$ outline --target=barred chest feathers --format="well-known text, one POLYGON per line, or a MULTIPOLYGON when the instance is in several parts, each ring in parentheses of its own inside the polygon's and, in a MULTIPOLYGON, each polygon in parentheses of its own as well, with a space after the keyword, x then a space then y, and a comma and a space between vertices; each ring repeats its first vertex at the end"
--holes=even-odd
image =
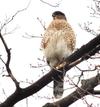
POLYGON ((44 44, 44 54, 47 60, 47 63, 52 67, 56 67, 58 65, 66 58, 71 54, 75 47, 75 37, 74 32, 73 32, 71 27, 70 26, 66 21, 62 20, 58 21, 60 20, 56 20, 52 21, 52 22, 47 29, 44 35, 45 39, 44 44))
POLYGON ((47 32, 53 36, 49 38, 49 42, 47 46, 44 50, 44 53, 47 59, 48 64, 52 67, 53 66, 54 67, 58 65, 60 64, 58 63, 60 63, 71 54, 73 50, 72 49, 71 47, 70 49, 70 45, 69 41, 67 42, 66 43, 65 36, 66 32, 65 32, 61 30, 54 32, 51 31, 51 34, 49 30, 49 32, 47 32))

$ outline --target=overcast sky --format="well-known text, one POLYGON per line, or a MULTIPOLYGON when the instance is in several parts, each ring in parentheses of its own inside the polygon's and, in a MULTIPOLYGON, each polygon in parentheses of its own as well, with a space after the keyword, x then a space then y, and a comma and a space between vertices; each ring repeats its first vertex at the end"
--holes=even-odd
MULTIPOLYGON (((8 24, 2 31, 3 35, 6 31, 6 33, 12 32, 11 33, 5 36, 5 38, 10 49, 11 47, 12 49, 12 58, 10 66, 13 72, 13 73, 18 80, 19 81, 26 81, 27 78, 29 82, 30 81, 35 81, 41 77, 42 75, 43 77, 43 72, 45 73, 46 73, 45 68, 39 68, 41 69, 34 68, 34 69, 30 67, 30 64, 34 65, 42 64, 46 65, 47 64, 43 62, 38 60, 38 58, 42 58, 43 54, 40 50, 40 46, 41 38, 30 38, 26 33, 33 36, 41 36, 42 33, 43 35, 44 30, 37 18, 38 17, 42 22, 47 27, 50 22, 52 19, 51 15, 53 11, 59 10, 65 13, 68 21, 70 23, 74 30, 77 38, 77 43, 76 47, 78 47, 78 48, 89 41, 89 40, 94 37, 90 34, 86 32, 79 27, 79 24, 83 24, 88 21, 94 20, 94 19, 90 17, 90 9, 87 7, 93 5, 92 0, 44 0, 48 3, 52 5, 52 6, 49 5, 44 3, 39 0, 31 0, 31 3, 29 0, 0 0, 0 23, 1 25, 18 11, 26 7, 28 4, 30 2, 29 7, 24 11, 19 13, 13 20, 13 21, 8 24), (41 70, 45 71, 42 72, 41 70), (56 4, 58 3, 59 5, 56 4)), ((28 101, 29 103, 29 107, 33 107, 35 105, 36 107, 40 107, 46 103, 46 102, 56 100, 54 99, 48 99, 53 97, 52 96, 52 88, 44 87, 41 91, 30 97, 28 101), (49 97, 50 98, 43 98, 45 97, 49 97)), ((0 75, 0 88, 1 86, 0 93, 0 101, 4 101, 6 97, 10 95, 14 90, 15 89, 14 85, 9 78, 5 77, 2 78, 2 75, 0 75), (4 89, 6 96, 3 93, 2 89, 4 89)), ((0 50, 1 48, 0 54, 2 54, 2 58, 6 61, 5 52, 2 44, 0 41, 0 50)), ((15 107, 27 107, 25 106, 26 104, 24 99, 23 101, 22 101, 15 105, 15 107)), ((80 107, 80 103, 76 103, 70 106, 71 107, 80 107)), ((87 107, 87 106, 83 101, 79 101, 82 103, 81 107, 87 107)), ((28 85, 29 84, 22 83, 22 87, 24 87, 28 85)), ((1 70, 3 65, 0 61, 0 68, 1 70)), ((69 93, 65 92, 66 96, 69 93)), ((50 69, 47 66, 46 69, 50 69)), ((52 83, 49 85, 52 86, 52 83)), ((73 89, 69 91, 73 91, 73 89)), ((73 72, 72 75, 74 75, 73 72)), ((71 69, 74 70, 76 69, 71 69)))

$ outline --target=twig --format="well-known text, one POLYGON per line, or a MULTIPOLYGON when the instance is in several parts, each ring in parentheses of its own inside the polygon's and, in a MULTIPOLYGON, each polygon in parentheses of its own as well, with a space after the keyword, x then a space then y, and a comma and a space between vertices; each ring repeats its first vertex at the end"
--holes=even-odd
POLYGON ((85 25, 83 26, 80 24, 79 23, 80 28, 90 33, 91 34, 96 36, 97 34, 95 30, 94 32, 94 30, 90 28, 90 26, 92 23, 93 22, 88 22, 83 24, 85 25))
POLYGON ((6 94, 5 90, 2 88, 2 91, 6 98, 8 97, 6 94))
POLYGON ((15 28, 8 32, 5 31, 5 33, 3 33, 3 36, 11 34, 16 30, 19 28, 17 27, 15 27, 15 28))
POLYGON ((44 25, 42 21, 38 16, 37 19, 40 23, 44 29, 45 30, 46 30, 45 23, 44 21, 44 25))
POLYGON ((23 36, 23 37, 28 39, 35 38, 44 38, 41 36, 35 36, 31 34, 25 33, 26 36, 23 36))
POLYGON ((0 59, 4 65, 6 64, 4 60, 3 60, 1 56, 0 55, 0 59))
POLYGON ((93 11, 89 14, 92 15, 92 17, 99 18, 100 18, 100 1, 96 0, 93 0, 94 2, 95 7, 94 8, 92 4, 91 7, 87 7, 89 8, 93 11))
POLYGON ((7 55, 7 62, 5 62, 2 60, 6 67, 6 69, 9 75, 15 84, 18 89, 19 87, 19 83, 15 78, 12 73, 10 67, 9 67, 11 58, 11 54, 10 50, 12 49, 9 49, 1 33, 0 34, 0 38, 5 48, 7 55))
POLYGON ((5 63, 4 60, 1 58, 0 58, 5 65, 6 69, 8 73, 8 74, 11 78, 15 84, 17 89, 19 89, 19 83, 13 75, 9 65, 10 65, 11 57, 11 49, 9 49, 5 40, 2 34, 1 33, 1 32, 5 26, 9 24, 9 23, 13 21, 16 16, 23 11, 27 10, 28 6, 29 7, 31 0, 30 0, 28 4, 25 8, 22 9, 17 11, 12 17, 7 20, 6 21, 1 27, 0 30, 0 38, 4 46, 5 50, 7 54, 7 60, 5 63))
POLYGON ((90 71, 88 72, 93 71, 94 71, 98 68, 96 66, 92 69, 86 70, 88 69, 84 70, 80 69, 77 65, 76 67, 77 69, 83 72, 85 72, 90 71))
POLYGON ((25 8, 22 9, 17 11, 12 17, 7 20, 6 21, 2 26, 1 25, 0 32, 1 32, 3 28, 11 22, 12 22, 13 19, 20 13, 26 10, 27 10, 27 9, 29 6, 31 2, 31 0, 30 0, 28 4, 25 8))
POLYGON ((94 90, 92 90, 96 87, 94 86, 97 86, 99 82, 100 74, 99 74, 95 77, 93 77, 89 79, 85 80, 82 81, 82 86, 81 87, 77 87, 77 89, 69 95, 66 97, 62 99, 52 103, 48 103, 43 106, 44 107, 67 107, 74 102, 83 97, 86 95, 90 95, 94 94, 94 90))
POLYGON ((95 6, 98 12, 100 12, 100 1, 98 0, 94 0, 95 4, 95 6))
POLYGON ((60 3, 62 0, 59 1, 59 3, 57 3, 54 5, 47 2, 43 0, 39 0, 42 2, 52 7, 59 7, 60 3))

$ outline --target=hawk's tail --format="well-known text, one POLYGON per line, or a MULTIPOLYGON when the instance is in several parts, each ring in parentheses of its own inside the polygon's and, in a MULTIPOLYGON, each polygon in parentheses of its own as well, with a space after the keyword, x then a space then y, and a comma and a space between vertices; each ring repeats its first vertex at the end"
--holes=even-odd
POLYGON ((63 90, 64 82, 64 76, 62 72, 60 75, 55 78, 53 82, 54 82, 53 85, 54 83, 53 89, 53 93, 55 98, 60 98, 63 94, 64 88, 63 90))

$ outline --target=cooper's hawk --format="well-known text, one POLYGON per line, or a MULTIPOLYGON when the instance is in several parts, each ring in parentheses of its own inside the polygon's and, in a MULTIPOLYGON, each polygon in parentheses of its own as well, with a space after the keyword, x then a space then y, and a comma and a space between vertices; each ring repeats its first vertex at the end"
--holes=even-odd
MULTIPOLYGON (((42 42, 41 42, 44 53, 45 56, 48 64, 51 68, 55 68, 64 61, 64 59, 68 57, 70 55, 71 55, 75 47, 75 41, 76 43, 75 35, 71 27, 67 21, 65 14, 59 11, 56 11, 52 14, 53 20, 48 27, 45 32, 43 37, 42 42)), ((54 80, 54 89, 53 93, 54 91, 54 96, 57 98, 61 97, 63 93, 63 83, 64 75, 63 73, 61 74, 57 77, 54 80)))

